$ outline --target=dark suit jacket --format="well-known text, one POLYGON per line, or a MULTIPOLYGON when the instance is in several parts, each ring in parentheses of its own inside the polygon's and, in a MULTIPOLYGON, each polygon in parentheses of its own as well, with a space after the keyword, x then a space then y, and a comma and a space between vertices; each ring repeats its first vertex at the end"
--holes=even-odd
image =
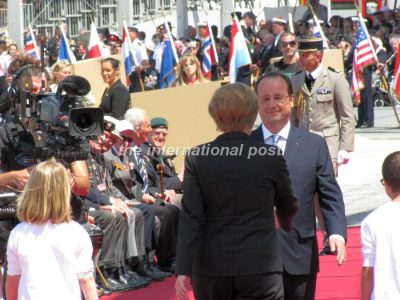
POLYGON ((281 155, 276 154, 278 148, 251 141, 249 136, 243 133, 224 133, 211 143, 193 148, 186 156, 185 167, 184 192, 179 230, 177 257, 177 274, 190 275, 232 276, 282 271, 282 264, 274 219, 274 205, 279 214, 290 218, 297 211, 297 201, 292 192, 285 162, 281 155), (221 151, 228 146, 230 155, 211 155, 217 151, 221 151), (210 148, 210 154, 195 153, 202 149, 210 148), (255 150, 254 155, 249 155, 249 149, 255 150), (266 151, 272 151, 271 155, 265 155, 266 151), (236 148, 238 155, 233 153, 236 148))
POLYGON ((119 80, 105 91, 101 100, 101 103, 99 107, 103 108, 105 114, 113 117, 117 119, 123 119, 124 115, 129 107, 130 99, 130 95, 128 89, 124 86, 120 80, 119 80))
MULTIPOLYGON (((112 147, 110 150, 104 153, 104 164, 110 173, 112 181, 112 185, 117 189, 128 199, 132 199, 134 198, 138 201, 142 201, 143 194, 142 190, 143 182, 139 172, 137 163, 133 155, 130 154, 130 149, 128 149, 127 154, 122 157, 119 157, 112 147)), ((149 161, 147 157, 144 157, 144 161, 146 168, 149 181, 149 194, 156 198, 155 204, 161 204, 164 202, 158 197, 155 196, 161 192, 161 191, 157 183, 157 173, 150 167, 148 167, 149 161)))
POLYGON ((170 167, 164 160, 164 155, 162 151, 155 148, 147 142, 141 145, 141 147, 143 152, 148 158, 150 162, 151 166, 157 174, 157 182, 161 181, 159 180, 160 174, 157 170, 157 164, 162 164, 164 167, 164 172, 163 176, 165 189, 181 190, 183 186, 178 176, 174 173, 170 167))
POLYGON ((124 200, 136 198, 136 190, 135 183, 131 178, 129 161, 127 157, 123 155, 122 160, 114 151, 112 147, 110 150, 104 153, 104 166, 110 174, 112 182, 113 187, 120 191, 124 200))
MULTIPOLYGON (((328 149, 324 138, 291 126, 284 154, 289 171, 290 178, 294 192, 299 201, 299 210, 293 221, 292 231, 289 234, 279 230, 279 235, 282 247, 284 268, 289 273, 294 275, 315 273, 318 272, 318 251, 316 241, 316 229, 314 209, 314 196, 317 192, 319 199, 322 213, 327 227, 328 235, 338 234, 346 238, 346 219, 342 193, 336 180, 328 149)), ((257 141, 264 141, 262 129, 261 126, 252 133, 252 138, 257 141)))

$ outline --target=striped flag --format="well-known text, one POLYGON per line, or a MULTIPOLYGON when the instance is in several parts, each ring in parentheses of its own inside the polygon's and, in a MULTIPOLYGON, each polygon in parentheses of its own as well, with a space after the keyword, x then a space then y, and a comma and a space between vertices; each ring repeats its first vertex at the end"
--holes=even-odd
POLYGON ((360 90, 364 88, 364 76, 363 69, 368 66, 376 62, 375 53, 372 45, 368 37, 368 33, 363 23, 362 18, 359 17, 358 24, 358 29, 355 40, 354 45, 354 53, 352 75, 352 82, 351 87, 352 93, 355 98, 357 106, 360 102, 361 98, 360 90))
POLYGON ((123 29, 122 36, 121 51, 123 59, 127 81, 128 86, 130 86, 129 77, 130 74, 135 71, 135 62, 132 49, 131 46, 130 37, 129 39, 127 27, 125 21, 123 21, 123 29))
POLYGON ((252 61, 251 60, 249 52, 247 47, 245 38, 242 31, 241 26, 235 14, 234 16, 233 23, 231 29, 231 41, 229 55, 229 74, 230 82, 232 83, 236 82, 237 76, 237 71, 241 66, 250 65, 252 61))
POLYGON ((216 53, 216 49, 214 40, 210 26, 208 22, 207 21, 206 28, 206 36, 203 40, 201 47, 203 55, 202 66, 202 72, 205 78, 206 78, 211 81, 211 69, 212 65, 214 65, 218 64, 218 59, 216 53))
POLYGON ((313 36, 315 37, 322 38, 323 42, 323 49, 329 49, 329 45, 322 29, 320 25, 320 20, 317 19, 316 15, 313 15, 313 36))
POLYGON ((68 39, 67 39, 63 29, 63 25, 61 24, 60 23, 59 27, 61 31, 62 35, 61 37, 59 53, 58 60, 67 60, 71 63, 75 63, 76 62, 76 58, 69 46, 68 39))
POLYGON ((30 25, 28 27, 28 31, 26 37, 24 41, 24 47, 25 53, 37 59, 40 59, 40 56, 38 48, 36 43, 36 39, 33 31, 30 25))

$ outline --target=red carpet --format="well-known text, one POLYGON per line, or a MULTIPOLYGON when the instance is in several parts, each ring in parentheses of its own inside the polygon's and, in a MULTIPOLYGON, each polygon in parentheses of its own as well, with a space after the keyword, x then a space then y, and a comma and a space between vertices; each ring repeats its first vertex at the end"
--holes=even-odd
MULTIPOLYGON (((348 228, 347 261, 344 266, 338 267, 334 256, 326 256, 320 257, 320 271, 317 282, 317 300, 356 300, 360 299, 361 262, 360 241, 360 231, 359 227, 348 228)), ((175 278, 170 278, 161 282, 153 283, 148 287, 137 290, 118 293, 105 297, 100 298, 106 300, 126 300, 130 299, 141 300, 176 300, 174 286, 175 278)), ((320 235, 318 240, 321 240, 320 235)))

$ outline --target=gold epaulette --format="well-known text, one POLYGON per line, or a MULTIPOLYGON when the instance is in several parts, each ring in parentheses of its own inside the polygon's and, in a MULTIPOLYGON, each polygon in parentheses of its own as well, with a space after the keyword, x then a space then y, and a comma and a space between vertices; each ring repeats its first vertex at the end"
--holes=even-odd
POLYGON ((296 114, 298 121, 301 118, 305 111, 306 105, 306 100, 303 92, 301 91, 300 91, 298 96, 298 100, 295 103, 296 114))

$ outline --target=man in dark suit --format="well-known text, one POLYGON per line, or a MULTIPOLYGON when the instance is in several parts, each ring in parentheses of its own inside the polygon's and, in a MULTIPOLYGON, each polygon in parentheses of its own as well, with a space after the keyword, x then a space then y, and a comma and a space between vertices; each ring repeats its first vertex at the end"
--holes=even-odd
POLYGON ((290 178, 294 192, 299 201, 299 211, 293 220, 293 226, 290 232, 279 231, 279 237, 282 250, 284 273, 285 300, 313 300, 315 296, 316 278, 319 267, 314 208, 314 195, 318 194, 321 210, 326 223, 331 251, 337 254, 338 265, 344 264, 346 257, 346 249, 345 245, 346 233, 346 220, 342 193, 336 180, 327 145, 324 139, 318 135, 301 130, 291 125, 290 118, 293 106, 294 95, 290 79, 282 73, 266 73, 258 82, 256 88, 259 101, 259 113, 263 124, 251 134, 253 139, 267 144, 274 143, 282 150, 288 166, 290 178))
POLYGON ((192 148, 186 157, 185 163, 184 188, 178 243, 176 292, 179 299, 187 299, 187 289, 191 278, 196 299, 283 299, 282 264, 275 224, 274 207, 280 225, 286 230, 290 230, 292 217, 297 212, 297 199, 293 196, 284 159, 277 148, 254 141, 249 136, 257 114, 257 97, 246 85, 238 83, 223 86, 215 92, 209 105, 209 112, 218 127, 224 133, 212 142, 192 148))

